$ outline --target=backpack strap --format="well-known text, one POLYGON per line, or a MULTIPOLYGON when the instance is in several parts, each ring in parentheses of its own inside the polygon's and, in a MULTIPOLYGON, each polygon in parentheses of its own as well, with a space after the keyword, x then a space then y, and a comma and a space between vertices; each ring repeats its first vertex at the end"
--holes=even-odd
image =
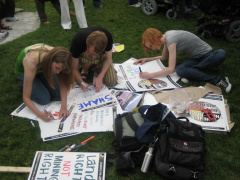
POLYGON ((129 125, 133 131, 136 131, 139 127, 139 126, 136 122, 133 116, 134 113, 127 113, 125 117, 126 117, 126 120, 129 125))
POLYGON ((139 126, 136 122, 133 115, 136 112, 126 112, 128 113, 118 114, 115 120, 116 133, 115 137, 116 135, 116 146, 119 147, 120 147, 123 136, 123 130, 122 132, 123 127, 122 122, 122 118, 125 117, 127 122, 132 130, 135 131, 139 128, 139 126))
POLYGON ((116 120, 115 118, 116 133, 116 147, 120 147, 120 143, 123 135, 122 128, 122 118, 121 120, 122 115, 117 115, 116 120))

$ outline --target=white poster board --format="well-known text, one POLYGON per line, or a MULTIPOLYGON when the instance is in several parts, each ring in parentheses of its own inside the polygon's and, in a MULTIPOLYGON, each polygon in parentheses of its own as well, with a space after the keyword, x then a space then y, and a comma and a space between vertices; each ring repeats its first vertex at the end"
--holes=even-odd
POLYGON ((83 91, 79 88, 75 88, 70 91, 68 95, 67 108, 71 113, 68 117, 59 119, 59 112, 61 105, 61 101, 52 101, 46 105, 41 105, 34 103, 39 110, 43 112, 46 111, 52 113, 54 119, 49 122, 45 122, 40 119, 23 103, 16 109, 11 113, 11 115, 38 121, 41 132, 41 136, 43 141, 47 141, 66 137, 76 135, 81 133, 90 132, 96 132, 113 131, 112 126, 114 117, 116 113, 122 113, 121 107, 117 102, 116 97, 112 93, 106 86, 98 93, 95 92, 95 88, 92 86, 90 86, 88 91, 83 91), (118 111, 116 107, 119 109, 118 111))
POLYGON ((79 152, 55 152, 41 151, 37 151, 34 158, 31 171, 29 175, 28 180, 48 179, 71 180, 88 179, 103 180, 105 179, 106 161, 106 153, 102 152, 97 153, 79 152))
POLYGON ((152 73, 160 71, 166 68, 159 59, 157 60, 147 62, 141 65, 140 64, 134 65, 133 63, 135 58, 131 58, 131 59, 124 63, 120 64, 114 64, 114 68, 116 69, 118 78, 118 83, 120 83, 116 85, 116 88, 120 87, 124 87, 122 83, 125 83, 125 85, 130 91, 137 92, 148 91, 162 89, 171 89, 179 87, 182 87, 176 82, 178 81, 180 77, 175 73, 173 73, 165 77, 159 77, 152 79, 143 79, 139 78, 140 68, 142 72, 148 72, 152 73))
POLYGON ((49 122, 39 121, 39 125, 41 130, 41 136, 43 140, 43 141, 47 141, 66 137, 79 134, 81 133, 92 132, 100 132, 113 131, 113 120, 116 115, 116 108, 112 107, 106 107, 98 108, 86 111, 83 112, 78 110, 76 106, 70 115, 63 121, 57 120, 53 120, 49 122))
POLYGON ((199 99, 199 101, 191 103, 189 107, 189 113, 190 115, 189 120, 194 123, 198 124, 202 126, 203 130, 210 131, 227 132, 229 131, 229 127, 227 117, 225 105, 223 95, 211 94, 209 94, 204 97, 199 99), (208 109, 212 112, 216 119, 216 121, 210 121, 206 114, 201 111, 203 109, 208 109))

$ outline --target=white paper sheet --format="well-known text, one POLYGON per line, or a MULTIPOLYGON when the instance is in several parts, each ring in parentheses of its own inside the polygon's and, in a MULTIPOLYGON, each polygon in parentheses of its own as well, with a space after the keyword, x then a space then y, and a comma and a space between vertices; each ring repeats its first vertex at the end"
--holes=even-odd
POLYGON ((170 89, 178 87, 182 87, 180 85, 175 82, 178 81, 180 77, 175 73, 173 73, 165 77, 159 77, 152 79, 142 79, 139 77, 140 69, 141 67, 142 72, 150 72, 152 73, 160 71, 164 69, 165 69, 165 67, 159 59, 145 63, 142 65, 134 65, 133 63, 135 59, 133 58, 132 58, 127 61, 121 64, 114 64, 114 67, 117 72, 118 79, 118 83, 116 87, 116 88, 123 87, 128 87, 128 89, 134 92, 138 92, 155 90, 160 89, 170 89), (125 86, 123 85, 125 82, 125 86))

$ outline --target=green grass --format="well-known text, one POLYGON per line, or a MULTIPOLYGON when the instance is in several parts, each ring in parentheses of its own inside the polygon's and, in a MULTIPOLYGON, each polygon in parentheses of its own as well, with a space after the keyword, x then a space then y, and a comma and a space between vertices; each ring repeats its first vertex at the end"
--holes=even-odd
MULTIPOLYGON (((15 118, 13 122, 9 114, 22 103, 22 90, 18 85, 14 72, 14 64, 21 50, 26 46, 41 42, 54 46, 62 46, 69 48, 71 43, 71 39, 79 29, 76 18, 72 16, 72 29, 67 32, 63 30, 60 24, 60 17, 52 6, 50 2, 46 2, 46 11, 50 25, 41 25, 39 29, 34 32, 25 35, 13 41, 0 45, 0 102, 1 106, 0 111, 0 166, 17 166, 30 167, 36 151, 57 151, 68 143, 79 143, 90 136, 95 135, 95 139, 91 141, 88 145, 81 148, 81 151, 96 151, 115 152, 112 142, 114 139, 114 133, 110 132, 102 133, 94 133, 84 134, 62 139, 46 142, 42 142, 38 125, 34 128, 27 119, 15 118)), ((128 7, 128 0, 102 0, 103 8, 99 9, 93 7, 91 0, 86 1, 86 15, 88 26, 101 26, 106 28, 112 33, 114 42, 123 43, 126 49, 120 53, 113 53, 113 59, 114 63, 121 63, 132 57, 137 58, 145 57, 144 53, 141 47, 141 35, 145 29, 151 27, 156 28, 163 32, 173 29, 181 29, 194 32, 196 20, 201 14, 201 12, 189 15, 178 14, 177 19, 171 20, 167 19, 164 12, 159 12, 153 16, 148 16, 143 13, 140 8, 128 7)), ((240 113, 239 102, 240 104, 239 78, 240 71, 239 64, 240 48, 239 43, 232 43, 228 42, 222 37, 213 37, 213 38, 205 40, 216 49, 221 48, 227 50, 227 58, 224 63, 220 66, 216 72, 228 77, 234 86, 230 94, 223 93, 229 104, 231 113, 231 120, 236 124, 229 135, 206 134, 207 150, 207 161, 205 175, 205 179, 209 180, 224 179, 239 179, 240 173, 240 159, 239 155, 240 149, 240 134, 239 121, 240 113)), ((115 168, 117 159, 113 159, 114 166, 108 168, 106 172, 106 177, 108 180, 117 179, 131 180, 160 179, 159 176, 153 173, 144 174, 140 172, 139 168, 136 168, 136 173, 128 177, 123 177, 117 174, 115 168)), ((35 2, 32 0, 16 0, 16 7, 22 8, 26 11, 36 11, 35 2)), ((0 179, 7 180, 26 180, 29 174, 0 173, 0 179)), ((178 63, 183 62, 187 57, 179 53, 178 59, 178 63)), ((205 82, 190 82, 194 86, 205 85, 205 82)), ((73 3, 70 3, 70 9, 74 11, 73 3)), ((179 83, 185 87, 186 85, 179 83)))

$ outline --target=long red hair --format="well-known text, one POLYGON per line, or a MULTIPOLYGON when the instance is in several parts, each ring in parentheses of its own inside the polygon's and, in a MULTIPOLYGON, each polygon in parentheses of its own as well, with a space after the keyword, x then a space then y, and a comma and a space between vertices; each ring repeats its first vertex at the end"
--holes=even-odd
POLYGON ((149 28, 145 30, 142 36, 142 46, 144 50, 146 55, 148 56, 149 54, 149 47, 148 49, 145 45, 145 42, 149 43, 149 45, 154 46, 158 46, 161 38, 162 38, 163 35, 162 34, 160 31, 154 28, 149 28))

